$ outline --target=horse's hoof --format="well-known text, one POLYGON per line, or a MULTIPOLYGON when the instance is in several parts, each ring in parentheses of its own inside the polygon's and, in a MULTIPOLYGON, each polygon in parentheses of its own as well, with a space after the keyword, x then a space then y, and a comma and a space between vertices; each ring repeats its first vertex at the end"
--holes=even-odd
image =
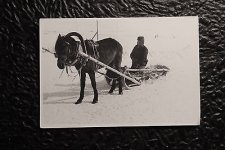
POLYGON ((107 92, 110 94, 111 94, 114 92, 112 91, 107 92))
POLYGON ((79 104, 83 102, 78 100, 79 101, 75 102, 75 104, 79 104))
POLYGON ((123 92, 119 92, 119 95, 123 95, 123 92))
POLYGON ((91 103, 94 104, 99 103, 97 102, 99 101, 95 100, 91 103))

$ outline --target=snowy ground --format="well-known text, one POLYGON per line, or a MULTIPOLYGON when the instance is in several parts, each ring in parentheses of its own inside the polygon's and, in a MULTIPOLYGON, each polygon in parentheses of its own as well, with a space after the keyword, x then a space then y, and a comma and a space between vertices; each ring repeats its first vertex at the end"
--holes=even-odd
MULTIPOLYGON (((64 72, 60 78, 61 71, 56 66, 57 61, 52 54, 41 52, 41 102, 41 127, 82 127, 105 126, 147 126, 170 125, 195 125, 199 124, 200 104, 198 61, 198 53, 195 44, 182 40, 167 38, 160 39, 145 44, 147 45, 151 45, 148 65, 162 64, 170 68, 170 70, 166 76, 154 81, 150 80, 143 82, 141 86, 132 88, 131 90, 126 90, 123 95, 118 95, 118 91, 116 91, 111 95, 107 93, 110 87, 106 83, 104 77, 97 74, 97 86, 99 93, 99 103, 95 104, 96 105, 91 104, 93 97, 93 92, 88 75, 86 81, 85 96, 82 104, 76 106, 74 103, 79 97, 80 88, 79 83, 79 77, 69 77, 64 72), (170 45, 163 45, 159 44, 163 41, 169 40, 170 45), (172 50, 166 51, 167 48, 173 48, 172 50), (177 41, 181 43, 180 45, 176 45, 177 41)), ((134 43, 127 45, 126 39, 121 39, 120 42, 124 47, 125 51, 122 64, 130 66, 131 63, 129 55, 134 43)), ((57 33, 51 33, 54 38, 50 39, 46 42, 45 36, 42 37, 42 46, 53 50, 55 38, 57 37, 57 33)))

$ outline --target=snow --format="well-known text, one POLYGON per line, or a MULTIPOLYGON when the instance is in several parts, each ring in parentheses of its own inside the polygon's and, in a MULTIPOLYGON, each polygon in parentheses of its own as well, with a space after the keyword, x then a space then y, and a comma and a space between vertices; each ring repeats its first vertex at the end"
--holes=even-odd
MULTIPOLYGON (((74 127, 119 126, 137 126, 182 125, 198 125, 200 120, 200 98, 199 75, 198 48, 198 43, 197 31, 192 28, 180 34, 181 29, 186 28, 185 24, 180 25, 176 18, 173 21, 178 26, 185 26, 179 30, 176 28, 171 31, 167 34, 163 32, 167 27, 157 27, 151 24, 151 35, 145 36, 145 44, 149 49, 149 61, 148 65, 154 65, 158 64, 168 66, 170 70, 167 75, 156 80, 150 80, 143 82, 141 86, 133 87, 129 90, 125 90, 123 95, 118 95, 118 89, 112 94, 108 94, 110 87, 106 82, 103 76, 96 74, 97 86, 99 94, 99 103, 93 105, 91 103, 93 99, 93 92, 88 75, 86 80, 85 95, 83 103, 76 105, 74 103, 79 97, 80 88, 79 81, 79 75, 75 78, 71 76, 77 75, 76 69, 72 68, 75 73, 70 73, 70 77, 64 72, 60 78, 61 70, 56 66, 57 60, 52 54, 40 52, 41 59, 40 63, 41 67, 41 98, 40 102, 41 108, 40 123, 41 127, 46 128, 74 127), (157 31, 152 30, 157 28, 157 31), (160 29, 164 29, 162 32, 160 29)), ((119 41, 123 46, 124 50, 122 66, 126 65, 130 67, 131 63, 129 55, 136 42, 137 32, 129 36, 125 36, 126 32, 118 31, 118 26, 112 29, 116 31, 111 36, 119 41)), ((55 41, 59 33, 67 33, 72 30, 69 28, 60 32, 60 27, 51 28, 45 25, 50 24, 46 19, 41 22, 41 46, 53 50, 55 41)), ((106 32, 102 26, 100 37, 104 38, 106 32)), ((109 26, 109 22, 103 20, 101 25, 109 26)), ((194 20, 185 18, 184 21, 192 23, 194 20)), ((80 32, 84 31, 80 28, 76 27, 80 32)), ((92 30, 84 35, 90 34, 92 30)), ((61 22, 58 19, 54 22, 61 22)), ((195 20, 192 26, 195 27, 195 20)), ((156 19, 161 25, 161 21, 156 19)), ((80 24, 76 22, 74 24, 80 24)), ((161 20, 165 22, 162 18, 161 20)))

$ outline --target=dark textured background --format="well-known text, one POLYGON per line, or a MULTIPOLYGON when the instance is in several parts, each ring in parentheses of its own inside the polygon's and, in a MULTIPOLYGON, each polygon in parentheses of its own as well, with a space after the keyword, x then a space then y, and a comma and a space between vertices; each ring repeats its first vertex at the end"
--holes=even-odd
POLYGON ((0 5, 0 72, 1 70, 0 81, 1 98, 0 105, 0 149, 16 149, 72 149, 74 150, 87 149, 118 150, 123 149, 131 150, 136 149, 153 149, 157 150, 172 149, 183 149, 192 150, 196 149, 225 150, 225 144, 225 56, 225 0, 148 0, 88 0, 77 1, 73 0, 64 1, 48 0, 15 0, 14 2, 1 0, 0 5), (39 129, 39 18, 60 17, 106 17, 171 16, 188 16, 190 15, 199 16, 200 27, 200 47, 201 93, 201 125, 197 127, 152 127, 118 128, 98 128, 76 129, 39 129))

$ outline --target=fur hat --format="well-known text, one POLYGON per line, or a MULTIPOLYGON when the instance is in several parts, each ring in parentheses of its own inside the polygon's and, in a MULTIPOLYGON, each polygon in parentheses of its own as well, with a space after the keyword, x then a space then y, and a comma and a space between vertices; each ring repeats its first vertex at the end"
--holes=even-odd
POLYGON ((139 40, 144 40, 144 37, 142 36, 140 36, 136 39, 139 40))

